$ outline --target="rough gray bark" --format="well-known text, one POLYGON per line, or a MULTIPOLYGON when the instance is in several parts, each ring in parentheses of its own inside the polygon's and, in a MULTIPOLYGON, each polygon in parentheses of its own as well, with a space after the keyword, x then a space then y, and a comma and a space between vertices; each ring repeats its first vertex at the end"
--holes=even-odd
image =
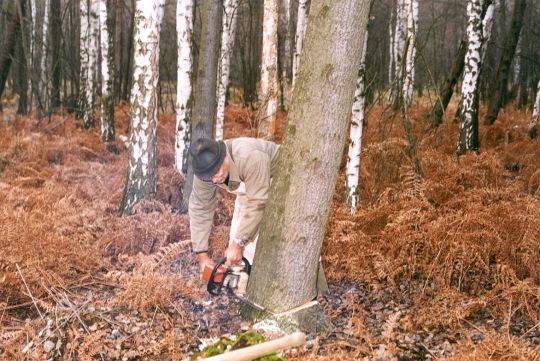
MULTIPOLYGON (((204 61, 198 61, 197 80, 195 88, 194 103, 192 113, 192 127, 193 131, 191 139, 191 144, 201 137, 213 137, 214 129, 214 115, 217 103, 216 98, 218 61, 220 46, 220 33, 222 22, 222 6, 220 0, 209 0, 203 2, 201 11, 202 23, 202 28, 199 55, 199 59, 204 59, 204 61)), ((183 191, 183 197, 182 204, 180 208, 180 212, 187 212, 189 199, 191 193, 193 182, 193 170, 191 164, 191 157, 188 160, 188 171, 183 191)))
MULTIPOLYGON (((16 46, 17 65, 17 70, 19 101, 18 107, 17 114, 26 114, 28 109, 28 86, 27 55, 25 50, 27 42, 26 43, 27 35, 25 32, 25 27, 21 26, 20 36, 16 46)), ((15 10, 19 13, 20 18, 27 20, 26 7, 23 6, 15 10)))
MULTIPOLYGON (((19 37, 21 25, 21 20, 17 11, 13 15, 13 17, 8 29, 6 39, 3 45, 3 49, 0 55, 0 99, 1 99, 9 73, 11 66, 15 53, 17 38, 19 37)), ((25 6, 26 2, 27 1, 19 0, 17 2, 17 7, 20 7, 22 10, 25 6)), ((2 111, 2 106, 0 102, 0 111, 2 111)))
POLYGON ((286 311, 311 301, 317 294, 316 289, 319 259, 330 207, 342 155, 350 111, 352 104, 363 39, 366 31, 371 0, 314 0, 311 8, 301 63, 292 101, 284 140, 281 147, 277 173, 273 181, 261 228, 254 264, 248 287, 248 298, 273 313, 286 311))
POLYGON ((60 55, 62 27, 61 12, 61 0, 51 0, 49 13, 50 15, 50 30, 51 52, 51 108, 59 107, 61 102, 60 95, 61 73, 62 72, 60 55))
POLYGON ((504 47, 499 64, 495 81, 491 92, 490 93, 491 95, 488 106, 488 110, 484 121, 486 125, 490 125, 494 123, 498 115, 500 109, 506 96, 508 80, 510 74, 512 59, 513 59, 523 23, 527 0, 515 0, 510 32, 507 34, 504 47))

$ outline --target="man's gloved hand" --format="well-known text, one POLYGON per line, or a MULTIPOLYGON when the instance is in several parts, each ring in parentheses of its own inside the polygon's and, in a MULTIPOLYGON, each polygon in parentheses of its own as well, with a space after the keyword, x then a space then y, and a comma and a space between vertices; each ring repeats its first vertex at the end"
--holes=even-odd
POLYGON ((239 245, 236 241, 232 241, 229 245, 225 252, 226 261, 226 265, 231 266, 231 265, 235 265, 241 262, 243 254, 243 247, 239 245))
POLYGON ((212 268, 216 267, 215 266, 215 262, 209 257, 207 252, 203 252, 205 253, 198 253, 196 257, 199 263, 199 267, 200 275, 201 279, 205 268, 207 265, 212 268))

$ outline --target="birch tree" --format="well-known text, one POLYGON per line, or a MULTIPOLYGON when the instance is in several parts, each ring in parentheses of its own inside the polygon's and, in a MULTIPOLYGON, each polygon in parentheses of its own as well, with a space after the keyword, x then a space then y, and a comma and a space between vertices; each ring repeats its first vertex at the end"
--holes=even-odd
POLYGON ((113 38, 111 33, 113 29, 113 19, 112 8, 113 4, 111 0, 99 0, 99 16, 100 32, 101 62, 102 90, 101 105, 101 139, 106 142, 114 140, 115 136, 114 115, 114 77, 115 71, 114 48, 113 38))
POLYGON ((29 65, 28 69, 29 73, 27 90, 28 89, 29 108, 31 111, 33 100, 33 95, 35 87, 33 83, 34 79, 35 69, 35 50, 36 28, 36 0, 30 0, 30 12, 31 16, 30 27, 29 57, 28 65, 29 65))
POLYGON ((536 138, 538 131, 538 121, 540 117, 540 82, 539 80, 537 87, 536 99, 534 105, 533 112, 528 132, 530 138, 532 139, 536 138))
POLYGON ((357 80, 351 114, 350 139, 348 151, 348 157, 346 169, 346 192, 345 196, 346 202, 350 207, 352 213, 356 213, 359 195, 358 190, 360 171, 361 144, 362 138, 364 116, 365 96, 365 63, 367 48, 368 33, 366 30, 361 58, 361 62, 357 80))
POLYGON ((295 40, 295 48, 293 56, 292 81, 292 87, 294 88, 300 60, 300 56, 302 51, 304 38, 307 27, 308 15, 308 4, 309 0, 299 0, 298 8, 297 21, 295 40))
POLYGON ((394 36, 393 42, 394 48, 392 52, 394 57, 393 62, 394 66, 393 71, 394 72, 393 81, 391 84, 391 90, 389 94, 389 101, 394 103, 394 109, 398 109, 401 102, 403 85, 403 78, 405 62, 404 55, 407 36, 407 2, 412 0, 397 0, 395 25, 393 34, 394 36))
POLYGON ((49 94, 48 87, 48 76, 49 72, 48 67, 48 57, 49 53, 48 50, 49 46, 48 42, 49 36, 49 18, 50 0, 45 0, 45 4, 42 28, 41 58, 40 71, 40 79, 39 83, 40 99, 42 99, 42 107, 47 109, 48 98, 49 94))
POLYGON ((178 0, 176 12, 177 41, 178 49, 177 78, 176 120, 175 161, 175 169, 179 172, 185 175, 187 172, 187 159, 191 132, 190 125, 191 121, 192 77, 192 54, 191 50, 193 26, 193 0, 178 0))
POLYGON ((415 67, 414 68, 416 52, 416 35, 418 19, 418 0, 407 0, 405 1, 407 16, 407 32, 405 62, 405 72, 403 78, 403 99, 410 105, 412 102, 414 85, 415 67))
POLYGON ((278 11, 277 0, 264 0, 263 33, 262 60, 261 68, 260 95, 259 99, 260 109, 260 120, 258 130, 259 136, 266 139, 273 140, 275 133, 275 124, 277 113, 277 107, 278 103, 277 96, 278 83, 277 72, 277 37, 278 11))
MULTIPOLYGON (((319 259, 331 202, 334 193, 360 61, 361 48, 367 24, 371 0, 313 0, 301 63, 291 105, 288 122, 277 165, 278 169, 273 181, 261 226, 259 240, 247 292, 249 299, 272 313, 285 312, 297 307, 301 308, 306 320, 311 315, 319 316, 318 307, 310 301, 318 294, 316 289, 319 259), (294 262, 290 261, 294 254, 294 262)), ((313 330, 324 317, 311 317, 312 323, 302 321, 299 317, 300 328, 313 330)))
POLYGON ((468 18, 467 25, 467 31, 468 42, 467 51, 465 57, 465 66, 461 92, 459 135, 457 146, 457 153, 461 154, 471 150, 477 150, 479 145, 478 140, 478 84, 482 57, 481 50, 483 37, 482 30, 481 12, 482 8, 481 0, 469 0, 467 7, 467 14, 468 18))
POLYGON ((127 177, 120 209, 123 213, 131 213, 134 205, 141 200, 147 197, 151 197, 156 192, 157 176, 157 114, 158 110, 157 95, 159 71, 159 38, 164 9, 164 0, 137 0, 135 5, 134 60, 134 70, 130 103, 131 107, 131 120, 127 177))
POLYGON ((218 72, 219 76, 219 80, 217 94, 216 134, 216 140, 223 140, 223 131, 224 115, 227 89, 229 81, 230 65, 230 60, 233 48, 234 39, 236 31, 236 17, 239 0, 224 0, 224 14, 222 20, 221 46, 219 68, 218 72))

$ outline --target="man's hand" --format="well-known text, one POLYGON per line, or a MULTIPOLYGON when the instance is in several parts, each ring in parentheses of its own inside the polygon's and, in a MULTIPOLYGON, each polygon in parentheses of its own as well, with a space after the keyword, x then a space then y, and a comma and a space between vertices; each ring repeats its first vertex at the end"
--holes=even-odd
POLYGON ((214 269, 215 263, 210 257, 209 257, 207 252, 203 252, 205 253, 200 253, 196 256, 199 263, 199 265, 200 275, 202 279, 203 272, 205 268, 207 265, 214 269))
POLYGON ((229 245, 225 252, 225 257, 227 258, 226 263, 227 266, 235 265, 241 262, 243 254, 243 247, 239 246, 237 242, 233 241, 229 245))

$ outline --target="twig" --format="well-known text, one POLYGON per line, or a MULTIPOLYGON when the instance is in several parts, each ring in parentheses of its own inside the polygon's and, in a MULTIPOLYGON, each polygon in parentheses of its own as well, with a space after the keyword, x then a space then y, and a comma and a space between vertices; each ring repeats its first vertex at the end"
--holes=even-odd
POLYGON ((65 292, 62 294, 60 294, 64 299, 67 304, 73 312, 83 327, 87 334, 91 334, 90 333, 86 325, 79 315, 79 310, 75 308, 69 299, 66 293, 65 292))
POLYGON ((44 317, 41 312, 37 305, 36 301, 31 292, 28 286, 26 281, 23 276, 19 266, 17 262, 16 265, 16 267, 19 274, 28 292, 30 297, 32 300, 34 305, 37 310, 39 315, 42 320, 45 320, 44 317))

